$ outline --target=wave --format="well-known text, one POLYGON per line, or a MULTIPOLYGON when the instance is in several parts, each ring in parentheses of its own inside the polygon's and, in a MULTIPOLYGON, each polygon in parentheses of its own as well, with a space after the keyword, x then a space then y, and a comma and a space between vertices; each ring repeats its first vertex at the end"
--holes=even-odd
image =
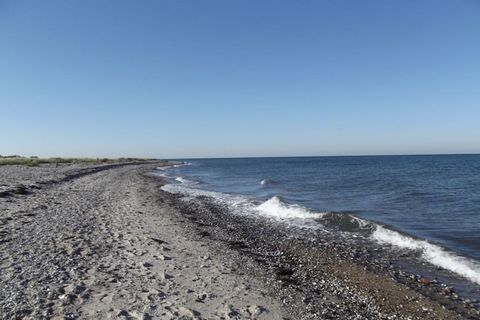
POLYGON ((187 179, 183 177, 180 176, 175 178, 176 181, 181 183, 184 184, 188 185, 192 185, 196 184, 196 182, 192 180, 187 179))
POLYGON ((323 217, 324 213, 313 212, 302 206, 294 204, 288 204, 283 202, 279 197, 275 196, 256 207, 258 213, 276 218, 283 219, 319 219, 323 217))
POLYGON ((271 181, 268 179, 264 179, 260 181, 261 186, 262 185, 265 185, 269 183, 271 181))
POLYGON ((246 214, 250 213, 253 206, 252 201, 244 196, 238 195, 232 195, 224 193, 212 191, 205 190, 193 187, 197 183, 195 182, 191 183, 182 183, 178 184, 174 183, 165 185, 161 187, 161 190, 165 191, 170 193, 181 194, 187 199, 193 199, 197 197, 207 197, 218 203, 229 206, 236 214, 246 214))
POLYGON ((475 283, 480 285, 480 263, 468 258, 456 254, 438 245, 432 244, 425 240, 417 239, 403 234, 371 221, 363 219, 349 213, 327 212, 314 211, 300 205, 287 203, 277 196, 271 198, 259 204, 246 196, 203 190, 195 187, 195 183, 182 177, 175 177, 176 181, 181 182, 164 185, 161 189, 171 193, 181 193, 187 198, 192 199, 198 196, 206 196, 217 202, 230 208, 234 214, 245 215, 260 215, 284 222, 307 227, 322 228, 327 227, 340 232, 347 232, 353 236, 362 235, 382 245, 389 245, 393 248, 407 249, 419 253, 422 259, 431 264, 459 275, 475 283))
POLYGON ((378 224, 370 237, 380 243, 389 244, 401 248, 419 251, 423 259, 432 264, 460 275, 480 285, 480 264, 472 260, 465 257, 459 256, 442 248, 442 247, 432 244, 424 240, 418 240, 386 228, 378 224))
POLYGON ((152 175, 164 178, 168 178, 168 175, 162 171, 158 170, 156 171, 151 172, 152 175))

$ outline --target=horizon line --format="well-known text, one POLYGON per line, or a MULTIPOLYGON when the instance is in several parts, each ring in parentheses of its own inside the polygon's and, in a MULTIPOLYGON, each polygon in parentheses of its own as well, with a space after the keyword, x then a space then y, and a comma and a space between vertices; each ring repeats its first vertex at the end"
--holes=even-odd
POLYGON ((480 151, 479 153, 435 153, 425 154, 421 153, 407 154, 365 154, 343 155, 306 155, 284 156, 242 156, 220 157, 177 157, 159 158, 159 160, 196 160, 219 159, 243 159, 266 158, 304 158, 341 157, 381 157, 416 156, 450 156, 473 155, 480 155, 480 151))

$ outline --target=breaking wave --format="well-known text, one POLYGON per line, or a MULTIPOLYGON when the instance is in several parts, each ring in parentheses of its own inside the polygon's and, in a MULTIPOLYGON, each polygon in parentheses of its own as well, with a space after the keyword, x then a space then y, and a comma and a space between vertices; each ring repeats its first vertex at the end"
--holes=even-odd
POLYGON ((181 183, 184 184, 188 185, 192 185, 196 184, 196 182, 185 178, 180 176, 175 178, 176 181, 181 183))
POLYGON ((279 197, 275 196, 255 207, 259 214, 270 216, 275 218, 284 219, 319 219, 323 217, 324 213, 313 212, 302 206, 294 204, 288 204, 283 202, 279 197))
POLYGON ((421 254, 422 258, 432 264, 460 275, 480 285, 480 264, 470 259, 452 253, 439 246, 430 243, 424 240, 418 240, 413 238, 388 229, 378 224, 371 236, 371 238, 381 243, 388 244, 401 248, 419 251, 421 254))
MULTIPOLYGON (((280 197, 275 196, 261 203, 242 195, 237 195, 199 189, 196 182, 177 176, 174 183, 163 185, 162 190, 173 193, 181 193, 187 198, 192 199, 198 196, 206 196, 217 202, 230 208, 234 214, 247 215, 259 215, 287 223, 303 226, 323 228, 327 227, 333 230, 350 233, 354 236, 361 235, 383 245, 389 245, 393 248, 407 249, 419 253, 422 259, 431 264, 457 274, 475 283, 480 285, 480 263, 466 257, 461 256, 449 251, 438 245, 432 244, 425 240, 417 239, 403 234, 371 221, 360 218, 348 213, 328 212, 322 212, 314 211, 300 205, 285 202, 280 197)), ((159 175, 165 177, 163 169, 159 175)))
POLYGON ((262 185, 265 185, 269 183, 270 181, 268 179, 264 179, 260 181, 261 186, 262 185))

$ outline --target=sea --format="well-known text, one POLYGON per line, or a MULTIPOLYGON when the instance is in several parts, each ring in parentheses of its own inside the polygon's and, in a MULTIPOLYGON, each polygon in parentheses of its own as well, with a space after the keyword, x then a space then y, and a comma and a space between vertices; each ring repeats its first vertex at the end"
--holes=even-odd
POLYGON ((202 195, 211 197, 230 208, 233 214, 246 215, 257 215, 271 219, 272 223, 283 223, 296 225, 302 228, 329 228, 336 225, 337 232, 367 237, 378 244, 417 252, 425 262, 460 276, 476 286, 480 284, 480 155, 418 155, 412 156, 361 156, 202 159, 177 160, 176 164, 168 168, 158 168, 157 173, 171 182, 163 187, 165 191, 182 194, 191 197, 202 195))

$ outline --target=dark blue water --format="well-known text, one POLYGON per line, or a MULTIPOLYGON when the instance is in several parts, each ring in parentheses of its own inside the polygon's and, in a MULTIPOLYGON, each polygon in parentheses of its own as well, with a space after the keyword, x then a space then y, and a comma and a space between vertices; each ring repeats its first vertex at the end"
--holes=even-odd
POLYGON ((266 200, 276 195, 289 203, 294 203, 320 211, 348 212, 367 219, 389 225, 401 231, 436 243, 469 257, 480 260, 480 155, 436 155, 434 156, 376 156, 354 157, 310 157, 276 158, 211 159, 187 160, 191 165, 173 169, 175 175, 185 177, 200 183, 196 187, 208 190, 245 195, 260 200, 266 200), (260 184, 265 178, 267 183, 260 184))

